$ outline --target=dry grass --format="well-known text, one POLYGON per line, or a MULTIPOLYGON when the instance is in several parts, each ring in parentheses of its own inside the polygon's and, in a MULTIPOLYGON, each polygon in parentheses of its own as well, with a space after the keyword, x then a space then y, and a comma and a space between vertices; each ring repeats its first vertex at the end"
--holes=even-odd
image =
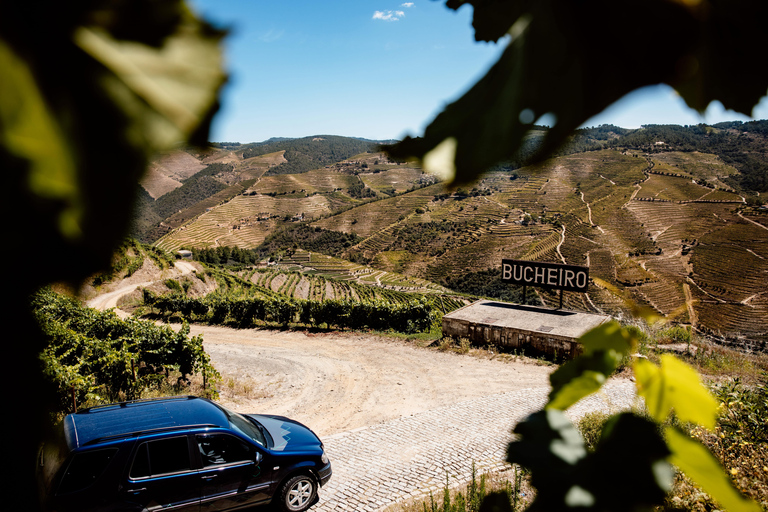
MULTIPOLYGON (((431 492, 428 497, 414 499, 387 507, 384 512, 477 512, 484 497, 492 493, 498 493, 502 500, 506 498, 510 502, 512 512, 522 511, 532 502, 535 492, 530 485, 529 476, 525 470, 517 466, 511 465, 500 471, 493 471, 485 473, 477 477, 474 470, 471 479, 467 482, 452 485, 447 477, 444 488, 436 494, 431 492)), ((496 510, 496 508, 491 508, 487 510, 496 510)))
MULTIPOLYGON (((716 386, 714 390, 720 402, 720 411, 718 423, 713 433, 697 427, 690 434, 701 441, 720 462, 734 485, 742 494, 758 501, 764 510, 768 509, 768 427, 764 421, 768 412, 768 374, 763 373, 763 381, 752 385, 744 385, 738 380, 716 386)), ((706 511, 717 508, 712 499, 685 476, 677 474, 673 489, 665 505, 664 509, 680 509, 706 511)))
POLYGON ((260 399, 272 397, 272 393, 261 383, 254 379, 228 375, 223 375, 217 386, 220 397, 235 401, 239 399, 260 399))

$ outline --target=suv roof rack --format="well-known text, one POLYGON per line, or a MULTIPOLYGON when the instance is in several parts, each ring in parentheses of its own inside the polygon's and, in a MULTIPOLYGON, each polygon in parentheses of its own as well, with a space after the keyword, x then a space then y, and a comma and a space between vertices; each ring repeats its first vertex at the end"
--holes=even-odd
POLYGON ((82 446, 86 446, 103 442, 125 438, 138 437, 143 435, 147 435, 159 433, 171 432, 175 430, 185 430, 197 428, 221 428, 221 425, 209 424, 196 424, 192 425, 180 425, 165 427, 161 427, 116 434, 108 435, 92 439, 82 446))
POLYGON ((133 405, 138 405, 160 401, 178 401, 196 399, 200 399, 202 398, 192 395, 177 395, 179 396, 156 397, 137 399, 118 402, 93 406, 85 409, 78 410, 76 414, 94 412, 103 409, 119 407, 127 407, 133 405))

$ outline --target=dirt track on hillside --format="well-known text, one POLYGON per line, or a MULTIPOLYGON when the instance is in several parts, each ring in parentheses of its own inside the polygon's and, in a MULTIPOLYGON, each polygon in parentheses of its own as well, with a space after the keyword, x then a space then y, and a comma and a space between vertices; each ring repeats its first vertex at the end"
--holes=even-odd
POLYGON ((551 368, 528 362, 510 362, 421 348, 410 342, 357 333, 312 333, 252 329, 238 330, 222 327, 192 326, 192 335, 203 334, 205 349, 224 378, 218 386, 221 392, 220 402, 237 411, 285 415, 307 424, 321 436, 329 435, 379 423, 471 399, 512 390, 547 387, 551 368), (242 397, 245 390, 251 397, 242 397))

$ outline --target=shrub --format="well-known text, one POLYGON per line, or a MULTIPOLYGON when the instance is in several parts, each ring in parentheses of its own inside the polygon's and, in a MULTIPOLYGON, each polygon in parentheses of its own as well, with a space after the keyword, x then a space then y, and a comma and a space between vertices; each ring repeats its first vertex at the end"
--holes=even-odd
POLYGON ((184 291, 181 286, 179 282, 174 279, 165 279, 164 284, 167 288, 171 290, 179 293, 183 293, 184 291))
POLYGON ((589 412, 582 417, 578 422, 577 427, 583 438, 586 446, 588 450, 593 451, 595 448, 600 438, 604 426, 609 417, 608 415, 602 412, 589 412))
POLYGON ((672 326, 663 330, 658 332, 656 336, 657 340, 660 344, 670 343, 685 343, 690 344, 692 340, 691 328, 679 325, 675 326, 672 326))
MULTIPOLYGON (((186 323, 178 333, 166 326, 159 326, 151 322, 132 319, 122 320, 112 311, 101 312, 83 306, 73 299, 59 295, 49 290, 36 293, 32 303, 35 316, 49 343, 41 355, 45 375, 57 391, 60 411, 69 411, 73 396, 78 403, 109 402, 126 398, 138 398, 146 390, 159 387, 171 371, 180 372, 179 384, 183 385, 191 374, 202 373, 214 380, 219 377, 203 348, 201 336, 189 337, 189 327, 186 323)), ((151 299, 153 295, 145 291, 145 297, 151 299)))
MULTIPOLYGON (((691 433, 706 446, 725 468, 736 488, 745 495, 752 498, 761 504, 764 510, 768 504, 768 425, 764 419, 768 416, 768 374, 763 374, 762 381, 753 387, 742 384, 739 379, 714 387, 713 392, 720 403, 718 423, 713 433, 699 428, 694 428, 691 433)), ((702 510, 708 510, 717 508, 710 496, 702 492, 688 479, 678 474, 672 493, 667 500, 668 507, 702 510)))
POLYGON ((178 293, 157 296, 145 290, 143 303, 167 318, 178 313, 185 319, 220 324, 231 323, 240 327, 251 327, 257 322, 272 322, 285 326, 298 321, 316 328, 323 324, 341 329, 350 328, 354 329, 393 330, 405 333, 428 332, 435 321, 436 313, 432 303, 424 299, 396 302, 377 299, 358 301, 333 299, 323 300, 306 300, 286 299, 280 296, 258 297, 241 297, 212 294, 204 298, 190 298, 178 293))

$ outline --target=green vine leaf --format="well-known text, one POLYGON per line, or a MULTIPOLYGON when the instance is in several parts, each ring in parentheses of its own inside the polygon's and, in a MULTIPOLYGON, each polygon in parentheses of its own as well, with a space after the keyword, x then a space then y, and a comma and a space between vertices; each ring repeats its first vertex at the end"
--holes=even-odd
POLYGON ((672 355, 664 354, 661 358, 660 368, 646 360, 640 359, 634 362, 634 369, 638 392, 645 400, 649 413, 658 423, 663 423, 673 410, 680 421, 694 423, 710 430, 714 429, 717 413, 718 403, 703 385, 699 376, 695 370, 672 355))
POLYGON ((0 67, 3 71, 3 78, 0 82, 0 152, 3 148, 19 160, 28 162, 28 177, 23 190, 17 192, 35 195, 47 203, 58 219, 58 229, 67 239, 77 239, 82 233, 83 199, 77 185, 75 159, 60 125, 47 103, 27 65, 4 41, 0 38, 0 67))
POLYGON ((578 339, 584 350, 584 354, 564 364, 549 376, 552 388, 546 408, 564 410, 585 397, 599 390, 625 357, 629 355, 634 349, 636 341, 627 329, 623 328, 617 322, 612 321, 603 324, 587 332, 578 339))
POLYGON ((80 27, 74 34, 75 44, 111 71, 111 76, 105 77, 105 84, 117 103, 123 107, 132 123, 131 133, 155 150, 162 150, 188 139, 205 121, 217 105, 217 92, 227 78, 222 69, 222 55, 219 46, 221 34, 206 33, 196 19, 187 15, 174 33, 165 39, 164 44, 158 48, 132 41, 114 39, 109 33, 97 27, 80 27))
POLYGON ((637 341, 630 331, 624 328, 617 321, 610 321, 592 329, 579 338, 579 342, 583 345, 585 353, 588 354, 602 350, 612 351, 618 356, 622 357, 630 354, 636 347, 637 341))
POLYGON ((563 365, 550 375, 550 381, 553 388, 549 396, 549 401, 545 408, 551 409, 565 410, 583 398, 599 390, 613 371, 615 367, 613 358, 605 352, 601 352, 587 356, 581 356, 563 365))
POLYGON ((730 512, 758 512, 762 509, 758 504, 751 500, 744 498, 732 484, 717 460, 702 444, 672 426, 665 428, 667 443, 672 453, 669 459, 671 463, 678 467, 730 512))

